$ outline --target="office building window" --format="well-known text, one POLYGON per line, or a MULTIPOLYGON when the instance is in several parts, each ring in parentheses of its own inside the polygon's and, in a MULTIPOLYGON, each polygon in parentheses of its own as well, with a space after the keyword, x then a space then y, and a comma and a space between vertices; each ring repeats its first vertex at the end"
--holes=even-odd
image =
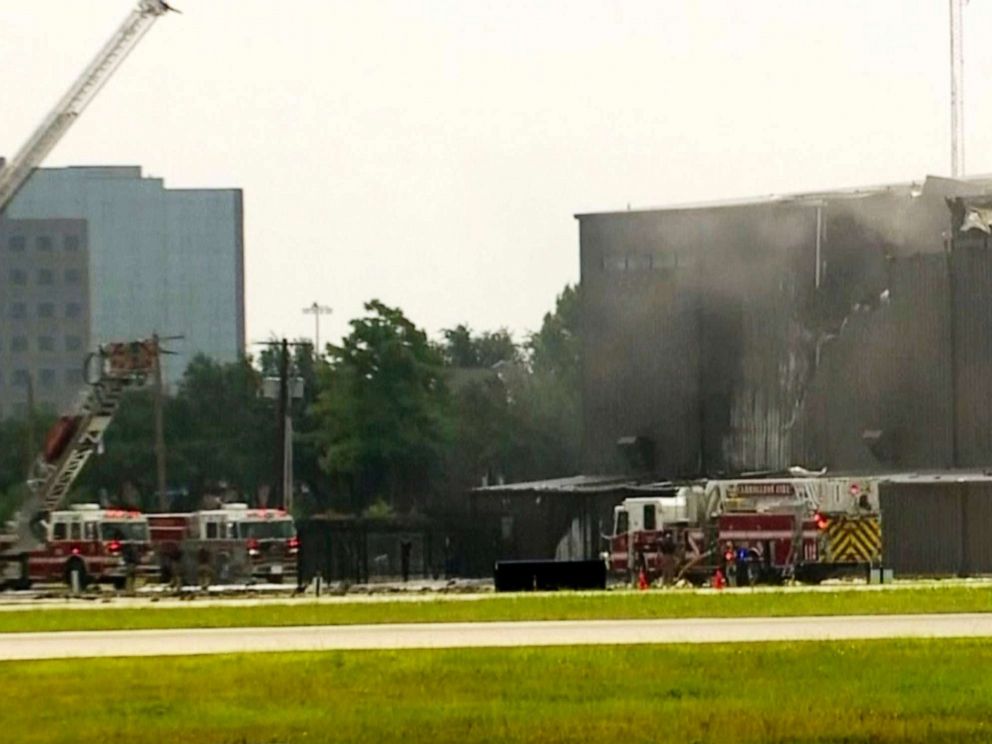
POLYGON ((9 305, 9 317, 12 319, 23 319, 27 317, 26 304, 22 302, 14 302, 9 305))
POLYGON ((82 341, 80 337, 73 335, 69 335, 71 336, 66 336, 65 340, 66 350, 69 351, 79 351, 82 347, 82 341))
POLYGON ((79 284, 81 280, 81 273, 79 269, 66 269, 64 275, 65 283, 70 285, 79 284))
POLYGON ((74 386, 81 385, 83 380, 82 375, 82 370, 78 368, 72 368, 65 370, 65 382, 67 385, 74 386))
POLYGON ((28 348, 28 344, 27 337, 23 336, 14 336, 11 340, 11 351, 17 353, 27 352, 28 348))
POLYGON ((65 312, 66 318, 76 318, 80 317, 81 313, 81 305, 78 303, 67 303, 65 307, 65 312))
POLYGON ((26 240, 24 236, 20 235, 14 235, 9 238, 8 245, 9 250, 13 252, 23 252, 26 246, 26 240))
POLYGON ((36 238, 35 245, 37 250, 42 251, 51 252, 53 245, 51 236, 37 236, 36 238))
POLYGON ((54 342, 54 338, 50 336, 41 336, 37 338, 37 347, 40 352, 50 352, 54 351, 55 344, 54 342))
POLYGON ((22 286, 27 283, 27 274, 24 270, 18 269, 12 269, 9 274, 11 283, 15 285, 22 286))
POLYGON ((28 369, 16 369, 13 374, 12 383, 14 386, 21 387, 25 387, 29 384, 30 376, 28 369))
POLYGON ((65 251, 70 252, 78 251, 80 247, 80 239, 79 235, 69 234, 64 236, 63 246, 65 251))
POLYGON ((49 269, 39 269, 37 276, 37 281, 39 285, 50 285, 54 283, 54 273, 49 269))
POLYGON ((39 377, 40 385, 45 388, 49 388, 55 386, 56 374, 55 369, 46 369, 41 369, 39 377))
POLYGON ((43 302, 38 304, 37 309, 37 316, 40 318, 54 318, 55 308, 54 303, 48 302, 43 302))

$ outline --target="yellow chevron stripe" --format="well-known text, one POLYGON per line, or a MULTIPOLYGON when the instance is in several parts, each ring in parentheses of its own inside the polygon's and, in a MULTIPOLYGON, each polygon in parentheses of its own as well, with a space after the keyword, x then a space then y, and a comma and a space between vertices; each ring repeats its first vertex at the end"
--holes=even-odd
POLYGON ((879 520, 875 517, 833 517, 827 526, 828 548, 831 559, 838 562, 866 562, 875 560, 881 555, 881 534, 879 520))

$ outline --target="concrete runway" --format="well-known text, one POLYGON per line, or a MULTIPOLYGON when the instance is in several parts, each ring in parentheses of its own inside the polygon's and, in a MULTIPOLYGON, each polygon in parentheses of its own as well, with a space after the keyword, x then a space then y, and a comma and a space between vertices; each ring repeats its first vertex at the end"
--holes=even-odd
POLYGON ((968 614, 664 620, 517 622, 332 626, 32 633, 0 634, 0 660, 14 660, 89 657, 152 656, 254 652, 583 645, 841 640, 846 639, 992 637, 992 614, 968 614))

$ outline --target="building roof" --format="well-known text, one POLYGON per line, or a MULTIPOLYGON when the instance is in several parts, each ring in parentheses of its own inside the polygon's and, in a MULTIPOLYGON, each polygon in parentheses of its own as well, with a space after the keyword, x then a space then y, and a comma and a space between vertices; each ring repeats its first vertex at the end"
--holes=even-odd
POLYGON ((563 493, 591 493, 616 490, 621 487, 635 485, 637 481, 629 476, 621 475, 578 475, 562 478, 513 483, 480 487, 474 488, 473 492, 485 495, 500 495, 524 492, 563 493))
POLYGON ((573 215, 578 218, 642 213, 687 211, 783 204, 805 204, 809 206, 817 206, 828 201, 851 200, 886 194, 894 196, 914 197, 920 195, 929 186, 940 183, 955 184, 966 189, 971 186, 978 194, 992 187, 992 175, 980 175, 959 179, 952 179, 936 176, 928 176, 922 181, 836 189, 832 190, 783 194, 772 194, 743 198, 681 203, 595 212, 580 213, 573 215))

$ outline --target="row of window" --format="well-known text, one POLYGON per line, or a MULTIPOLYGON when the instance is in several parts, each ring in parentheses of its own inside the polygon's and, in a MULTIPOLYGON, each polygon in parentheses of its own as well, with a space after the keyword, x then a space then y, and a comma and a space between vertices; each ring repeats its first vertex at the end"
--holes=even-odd
MULTIPOLYGON (((26 302, 11 302, 7 308, 7 318, 21 320, 28 318, 28 307, 26 302)), ((56 304, 52 302, 39 302, 36 307, 36 318, 49 319, 56 317, 56 304)), ((71 302, 64 305, 64 317, 68 319, 77 319, 81 317, 82 313, 82 307, 81 303, 71 302)))
MULTIPOLYGON (((34 243, 35 250, 46 252, 53 251, 55 246, 55 239, 51 236, 43 235, 35 236, 34 243)), ((11 235, 8 240, 8 248, 11 252, 20 253, 26 250, 28 242, 26 237, 22 235, 11 235)), ((79 250, 81 245, 80 235, 68 234, 63 236, 61 241, 63 250, 70 252, 75 252, 79 250)))
MULTIPOLYGON (((56 272, 51 269, 43 268, 37 270, 36 279, 36 285, 49 286, 54 285, 56 280, 56 272)), ((28 283, 28 272, 23 269, 14 268, 9 271, 9 283, 16 286, 26 286, 28 283)), ((82 277, 82 273, 80 269, 76 268, 69 268, 64 270, 63 275, 63 282, 67 285, 77 285, 81 283, 82 277)))
MULTIPOLYGON (((47 368, 39 369, 35 377, 38 384, 43 388, 56 386, 58 377, 58 370, 47 368)), ((28 369, 14 369, 10 375, 10 385, 14 387, 27 387, 31 376, 28 369)), ((63 371, 62 377, 66 385, 75 386, 81 385, 83 379, 81 368, 70 368, 63 371)), ((4 385, 4 376, 0 371, 0 385, 4 385)))
MULTIPOLYGON (((25 336, 14 336, 9 338, 9 351, 12 353, 23 353, 29 351, 29 339, 25 336)), ((52 336, 38 336, 35 342, 35 350, 41 352, 52 352, 56 351, 56 339, 52 336)), ((79 335, 68 335, 64 337, 64 350, 68 352, 74 352, 82 350, 83 346, 82 339, 79 335)), ((0 351, 3 351, 3 339, 0 339, 0 351)))
POLYGON ((676 253, 663 252, 654 254, 636 254, 632 255, 601 257, 601 268, 605 271, 630 271, 673 270, 685 266, 685 258, 680 256, 676 253))

